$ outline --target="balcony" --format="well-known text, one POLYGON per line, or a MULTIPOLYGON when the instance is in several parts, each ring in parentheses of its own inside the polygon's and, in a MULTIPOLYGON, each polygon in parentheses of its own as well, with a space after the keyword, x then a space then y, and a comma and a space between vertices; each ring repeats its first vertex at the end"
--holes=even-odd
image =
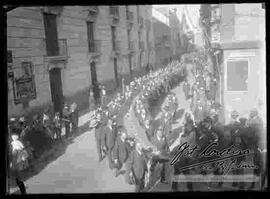
POLYGON ((101 41, 99 40, 95 40, 93 41, 89 41, 88 48, 89 46, 89 51, 90 55, 94 56, 98 56, 101 55, 101 41))
MULTIPOLYGON (((45 56, 45 60, 49 62, 67 61, 66 60, 68 59, 67 42, 67 40, 65 39, 58 39, 58 52, 53 55, 48 55, 49 51, 48 53, 48 50, 45 56)), ((46 46, 46 43, 45 38, 43 41, 45 46, 46 46)))
POLYGON ((142 28, 143 28, 144 24, 144 20, 142 16, 140 16, 139 19, 139 27, 142 28))
POLYGON ((139 48, 142 52, 143 51, 145 50, 145 46, 143 41, 140 41, 139 44, 139 48))

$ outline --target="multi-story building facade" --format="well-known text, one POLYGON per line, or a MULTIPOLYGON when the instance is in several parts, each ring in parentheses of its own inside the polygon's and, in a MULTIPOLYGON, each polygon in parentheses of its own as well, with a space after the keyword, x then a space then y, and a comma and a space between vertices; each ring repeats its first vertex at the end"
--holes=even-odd
POLYGON ((184 49, 185 41, 183 40, 184 36, 183 37, 184 34, 181 28, 181 24, 178 17, 176 13, 177 9, 170 10, 170 9, 166 7, 163 7, 159 8, 153 8, 152 11, 152 17, 154 29, 153 33, 154 35, 155 44, 156 66, 160 66, 159 67, 163 65, 171 59, 174 58, 179 58, 180 54, 181 54, 185 51, 184 49))
POLYGON ((53 105, 55 111, 62 111, 62 106, 64 101, 75 101, 84 108, 88 106, 88 96, 89 86, 99 83, 105 85, 106 89, 113 90, 119 82, 121 78, 131 74, 135 71, 141 70, 148 63, 154 64, 155 54, 153 51, 153 30, 151 22, 151 6, 62 6, 58 7, 18 7, 8 12, 7 17, 7 39, 8 61, 8 82, 9 87, 8 98, 8 115, 20 115, 26 111, 30 111, 41 108, 48 105, 53 105))
POLYGON ((221 100, 224 105, 225 115, 225 122, 229 121, 231 110, 238 110, 241 116, 247 116, 250 110, 255 107, 259 110, 264 121, 266 121, 266 86, 265 71, 266 67, 265 58, 265 10, 263 9, 261 4, 220 4, 218 5, 213 5, 212 18, 212 44, 219 44, 221 49, 223 60, 220 64, 221 82, 221 100))

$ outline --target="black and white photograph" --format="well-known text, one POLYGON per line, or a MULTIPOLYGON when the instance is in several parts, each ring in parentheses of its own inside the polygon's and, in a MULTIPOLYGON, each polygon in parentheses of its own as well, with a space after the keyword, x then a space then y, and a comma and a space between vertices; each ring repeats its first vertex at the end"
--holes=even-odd
POLYGON ((6 13, 6 56, 7 115, 6 134, 6 186, 8 195, 35 194, 69 194, 161 192, 192 192, 255 191, 262 192, 268 189, 267 153, 266 80, 266 3, 227 3, 213 4, 209 3, 183 4, 138 4, 57 5, 8 5, 2 6, 6 13))

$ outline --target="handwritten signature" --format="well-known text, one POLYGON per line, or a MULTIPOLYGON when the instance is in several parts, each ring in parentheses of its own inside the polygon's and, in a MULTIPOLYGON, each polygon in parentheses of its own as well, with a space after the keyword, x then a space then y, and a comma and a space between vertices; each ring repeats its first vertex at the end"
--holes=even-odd
POLYGON ((220 151, 217 149, 213 148, 214 146, 218 146, 218 143, 214 142, 205 147, 203 150, 197 145, 196 145, 192 147, 186 142, 179 146, 177 154, 175 155, 174 156, 170 163, 173 166, 176 162, 180 161, 181 156, 182 157, 187 157, 199 160, 199 159, 204 157, 208 159, 207 160, 196 163, 178 168, 180 172, 181 171, 186 170, 197 167, 201 167, 204 169, 210 170, 214 170, 216 168, 220 169, 223 173, 227 173, 231 170, 242 169, 242 168, 246 169, 251 168, 257 168, 257 166, 243 162, 243 161, 238 164, 237 163, 237 158, 249 155, 251 150, 247 149, 243 149, 245 150, 238 149, 235 145, 231 145, 231 146, 220 151), (197 151, 198 153, 194 152, 197 151), (214 163, 214 168, 213 166, 214 163))

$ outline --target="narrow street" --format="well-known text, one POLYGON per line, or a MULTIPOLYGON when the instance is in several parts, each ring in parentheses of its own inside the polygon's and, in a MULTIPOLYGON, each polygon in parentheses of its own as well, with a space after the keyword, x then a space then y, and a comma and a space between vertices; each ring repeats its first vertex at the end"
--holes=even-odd
MULTIPOLYGON (((114 172, 108 168, 109 166, 106 158, 100 164, 98 160, 94 132, 93 130, 91 131, 87 131, 81 135, 74 139, 73 143, 68 146, 65 153, 56 160, 48 165, 48 166, 37 175, 24 182, 27 188, 26 192, 29 193, 95 193, 118 192, 134 192, 134 187, 125 183, 123 175, 116 178, 114 176, 114 172)), ((79 124, 80 126, 87 122, 88 114, 80 117, 79 124)))

